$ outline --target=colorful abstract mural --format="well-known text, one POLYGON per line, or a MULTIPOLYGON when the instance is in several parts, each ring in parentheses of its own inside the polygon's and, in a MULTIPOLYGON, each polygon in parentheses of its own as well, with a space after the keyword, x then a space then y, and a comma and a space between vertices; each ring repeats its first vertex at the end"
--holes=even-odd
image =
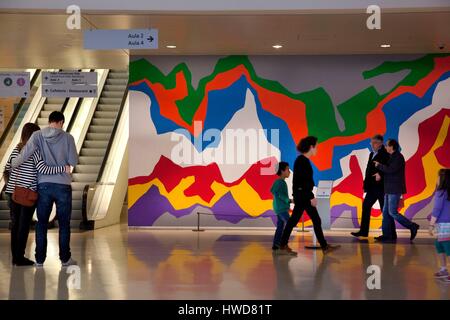
MULTIPOLYGON (((197 220, 197 212, 205 213, 201 224, 216 226, 268 226, 273 224, 272 199, 269 188, 276 178, 275 174, 261 174, 276 160, 286 161, 292 165, 297 155, 296 143, 307 134, 319 137, 318 154, 313 160, 316 180, 334 180, 334 186, 331 199, 332 227, 358 227, 360 219, 363 195, 362 185, 365 166, 368 158, 370 137, 377 133, 399 140, 407 162, 407 192, 401 213, 417 221, 426 219, 434 192, 438 169, 450 166, 450 54, 418 56, 352 56, 341 58, 331 56, 313 57, 249 57, 245 56, 209 57, 203 62, 201 57, 148 57, 136 58, 130 62, 130 160, 128 199, 130 226, 190 226, 197 220), (204 134, 213 130, 222 134, 229 130, 244 130, 257 129, 264 133, 258 141, 259 147, 267 151, 249 156, 252 161, 233 163, 213 161, 224 158, 225 137, 205 139, 204 134), (174 160, 174 153, 181 145, 190 150, 191 163, 181 163, 174 160)), ((381 227, 380 210, 375 208, 371 228, 381 227)))

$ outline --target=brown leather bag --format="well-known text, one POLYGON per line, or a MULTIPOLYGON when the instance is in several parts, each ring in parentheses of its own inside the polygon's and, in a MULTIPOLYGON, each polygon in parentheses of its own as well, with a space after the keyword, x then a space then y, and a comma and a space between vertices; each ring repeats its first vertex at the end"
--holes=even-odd
POLYGON ((37 201, 38 197, 38 193, 30 189, 24 187, 16 186, 15 185, 14 191, 12 196, 12 200, 16 203, 22 205, 22 206, 31 207, 35 205, 37 201))

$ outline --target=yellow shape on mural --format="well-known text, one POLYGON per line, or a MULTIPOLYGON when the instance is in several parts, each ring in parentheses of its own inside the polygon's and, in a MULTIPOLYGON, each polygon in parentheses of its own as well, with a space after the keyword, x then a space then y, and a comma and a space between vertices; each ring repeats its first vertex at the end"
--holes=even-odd
MULTIPOLYGON (((344 204, 351 207, 355 207, 357 211, 358 223, 361 224, 362 208, 362 199, 352 194, 348 193, 343 193, 337 191, 333 192, 330 200, 331 202, 331 207, 332 207, 344 204)), ((370 228, 375 229, 381 227, 381 216, 378 218, 372 218, 370 222, 370 228)))
POLYGON ((244 178, 239 184, 230 188, 231 193, 233 197, 237 203, 245 212, 251 216, 256 217, 262 214, 266 211, 272 209, 272 200, 262 200, 259 195, 248 183, 244 178))
POLYGON ((152 186, 156 186, 159 190, 160 194, 167 198, 175 210, 185 209, 195 205, 201 205, 207 207, 212 207, 229 191, 236 202, 245 212, 251 216, 256 217, 262 214, 266 211, 272 209, 272 200, 262 200, 259 195, 248 183, 244 178, 238 185, 229 187, 214 181, 211 186, 215 196, 208 202, 204 200, 199 196, 191 196, 187 197, 184 193, 195 181, 195 176, 183 178, 180 182, 174 189, 168 192, 161 181, 156 178, 149 182, 144 184, 129 186, 128 192, 129 196, 128 207, 131 208, 152 186))

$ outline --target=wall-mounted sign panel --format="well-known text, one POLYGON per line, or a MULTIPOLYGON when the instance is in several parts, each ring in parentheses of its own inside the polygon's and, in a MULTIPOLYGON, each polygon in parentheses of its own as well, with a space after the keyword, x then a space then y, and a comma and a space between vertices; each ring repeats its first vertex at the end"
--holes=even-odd
POLYGON ((29 96, 30 86, 30 74, 27 72, 4 72, 0 74, 0 97, 23 97, 25 98, 29 96))
POLYGON ((158 29, 125 29, 123 30, 120 29, 116 30, 84 30, 84 49, 106 50, 111 49, 158 49, 158 29))
POLYGON ((330 198, 331 196, 333 185, 333 181, 321 180, 318 185, 316 195, 317 198, 330 198))

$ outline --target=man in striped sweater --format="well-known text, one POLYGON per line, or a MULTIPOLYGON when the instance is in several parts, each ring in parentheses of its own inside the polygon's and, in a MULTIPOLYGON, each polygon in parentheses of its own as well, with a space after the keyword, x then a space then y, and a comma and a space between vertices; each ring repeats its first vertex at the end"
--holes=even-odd
MULTIPOLYGON (((37 213, 38 221, 36 225, 36 266, 41 267, 46 259, 48 222, 54 202, 56 205, 56 211, 59 227, 59 257, 63 266, 76 265, 76 261, 71 258, 70 245, 70 223, 72 207, 72 194, 71 185, 72 179, 70 173, 63 172, 55 175, 49 175, 38 173, 38 192, 39 196, 37 206, 37 213)), ((30 138, 17 157, 11 161, 11 165, 14 169, 19 166, 31 156, 38 148, 45 163, 50 166, 60 166, 69 165, 73 167, 77 164, 78 158, 74 138, 68 133, 62 130, 64 122, 64 116, 61 112, 55 111, 50 114, 48 127, 34 133, 30 138)))

